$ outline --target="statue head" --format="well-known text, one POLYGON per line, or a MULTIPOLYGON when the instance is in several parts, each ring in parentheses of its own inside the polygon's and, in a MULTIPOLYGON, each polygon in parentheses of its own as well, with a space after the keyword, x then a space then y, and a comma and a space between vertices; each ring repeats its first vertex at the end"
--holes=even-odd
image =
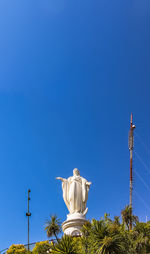
POLYGON ((73 170, 73 175, 75 176, 79 176, 80 174, 79 170, 76 168, 73 170))

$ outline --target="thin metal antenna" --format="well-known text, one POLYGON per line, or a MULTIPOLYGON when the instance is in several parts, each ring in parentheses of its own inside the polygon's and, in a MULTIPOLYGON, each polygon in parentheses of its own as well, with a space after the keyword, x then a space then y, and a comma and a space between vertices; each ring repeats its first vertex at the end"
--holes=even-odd
POLYGON ((29 188, 28 193, 28 213, 27 211, 26 215, 28 218, 28 252, 29 250, 29 219, 31 215, 30 211, 29 213, 29 208, 30 194, 31 190, 29 188))
MULTIPOLYGON (((132 198, 133 182, 133 174, 132 170, 133 172, 132 168, 133 152, 134 143, 133 132, 135 128, 135 125, 133 125, 133 116, 131 112, 130 130, 129 133, 129 143, 130 159, 130 200, 131 216, 132 214, 132 198)), ((132 228, 132 221, 130 221, 130 226, 129 224, 130 231, 132 228)))

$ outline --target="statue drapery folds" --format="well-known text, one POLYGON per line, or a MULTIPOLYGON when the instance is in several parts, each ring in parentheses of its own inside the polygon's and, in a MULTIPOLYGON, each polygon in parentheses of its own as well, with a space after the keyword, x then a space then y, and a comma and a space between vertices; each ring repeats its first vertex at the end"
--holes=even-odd
POLYGON ((81 177, 78 169, 76 167, 73 171, 73 176, 67 179, 60 177, 55 178, 58 179, 62 181, 63 198, 66 205, 70 213, 71 214, 76 213, 80 213, 84 215, 87 213, 88 208, 86 208, 86 205, 88 197, 88 193, 91 183, 92 182, 88 182, 85 178, 81 177))

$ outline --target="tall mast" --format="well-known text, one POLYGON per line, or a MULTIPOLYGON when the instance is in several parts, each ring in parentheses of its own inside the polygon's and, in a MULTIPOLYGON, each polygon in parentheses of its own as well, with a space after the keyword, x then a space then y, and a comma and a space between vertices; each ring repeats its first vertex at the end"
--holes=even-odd
POLYGON ((29 219, 31 215, 30 210, 29 212, 29 208, 30 194, 31 190, 29 188, 28 193, 28 213, 27 211, 26 215, 28 218, 28 252, 29 250, 29 219))
MULTIPOLYGON (((131 112, 130 130, 129 133, 129 143, 130 159, 130 200, 131 216, 132 214, 132 198, 133 182, 133 171, 132 167, 133 157, 133 149, 134 145, 133 132, 135 128, 135 125, 133 125, 133 116, 131 112)), ((132 221, 130 221, 130 231, 132 228, 132 221)))

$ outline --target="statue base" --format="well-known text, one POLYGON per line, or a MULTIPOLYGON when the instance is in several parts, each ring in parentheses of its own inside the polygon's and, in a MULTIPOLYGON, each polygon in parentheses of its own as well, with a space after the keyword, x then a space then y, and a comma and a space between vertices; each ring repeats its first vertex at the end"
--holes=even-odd
POLYGON ((84 215, 80 213, 73 213, 75 214, 71 214, 67 215, 67 220, 62 223, 62 227, 64 234, 74 236, 80 236, 82 235, 81 231, 80 231, 83 225, 85 224, 86 220, 84 215))

